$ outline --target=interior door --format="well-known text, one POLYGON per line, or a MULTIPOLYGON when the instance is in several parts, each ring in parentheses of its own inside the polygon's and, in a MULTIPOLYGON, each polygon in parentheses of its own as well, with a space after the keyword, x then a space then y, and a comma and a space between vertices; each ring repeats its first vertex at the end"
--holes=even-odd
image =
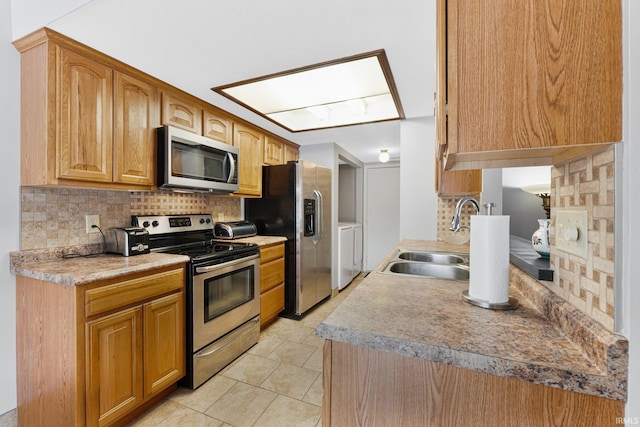
POLYGON ((398 164, 365 168, 366 202, 365 239, 365 258, 366 270, 373 270, 398 243, 400 239, 399 225, 400 221, 400 168, 398 164))

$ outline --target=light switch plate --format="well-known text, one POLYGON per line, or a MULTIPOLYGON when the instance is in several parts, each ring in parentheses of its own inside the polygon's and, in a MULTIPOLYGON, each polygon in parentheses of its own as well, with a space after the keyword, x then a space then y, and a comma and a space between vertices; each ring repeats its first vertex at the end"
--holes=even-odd
POLYGON ((588 255, 588 218, 586 210, 563 210, 557 211, 555 233, 556 231, 556 249, 573 254, 586 259, 588 255), (577 239, 575 232, 577 229, 577 239))

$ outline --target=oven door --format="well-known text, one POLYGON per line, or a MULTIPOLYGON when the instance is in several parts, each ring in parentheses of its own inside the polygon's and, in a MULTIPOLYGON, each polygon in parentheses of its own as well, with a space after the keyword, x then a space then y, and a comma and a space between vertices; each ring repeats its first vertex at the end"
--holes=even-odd
POLYGON ((260 268, 259 255, 254 255, 220 264, 208 266, 198 266, 194 268, 192 300, 193 308, 193 346, 191 350, 195 352, 238 327, 247 321, 259 315, 260 311, 260 268))

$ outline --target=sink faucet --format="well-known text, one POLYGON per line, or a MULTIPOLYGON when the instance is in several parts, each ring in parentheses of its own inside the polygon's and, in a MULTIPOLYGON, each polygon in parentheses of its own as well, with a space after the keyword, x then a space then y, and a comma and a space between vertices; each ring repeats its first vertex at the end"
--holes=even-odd
POLYGON ((478 203, 473 197, 469 196, 465 196, 459 200, 457 204, 455 209, 455 213, 451 221, 451 225, 449 229, 454 232, 458 232, 462 228, 469 228, 467 227, 461 227, 460 222, 460 218, 461 210, 464 204, 470 201, 474 206, 476 210, 476 214, 480 212, 480 208, 478 203))

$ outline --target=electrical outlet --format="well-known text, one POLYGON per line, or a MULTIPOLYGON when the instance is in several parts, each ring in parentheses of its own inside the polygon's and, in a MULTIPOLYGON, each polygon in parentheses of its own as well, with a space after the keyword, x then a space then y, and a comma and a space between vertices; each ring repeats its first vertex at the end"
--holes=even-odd
POLYGON ((218 213, 217 218, 218 216, 217 221, 220 222, 224 221, 224 213, 218 213))
POLYGON ((85 215, 85 221, 86 233, 98 233, 101 231, 97 228, 94 228, 93 225, 97 226, 95 227, 100 227, 100 224, 99 215, 85 215))
POLYGON ((555 232, 556 230, 556 245, 557 249, 579 256, 586 259, 588 255, 588 235, 587 210, 562 210, 557 212, 555 232))

